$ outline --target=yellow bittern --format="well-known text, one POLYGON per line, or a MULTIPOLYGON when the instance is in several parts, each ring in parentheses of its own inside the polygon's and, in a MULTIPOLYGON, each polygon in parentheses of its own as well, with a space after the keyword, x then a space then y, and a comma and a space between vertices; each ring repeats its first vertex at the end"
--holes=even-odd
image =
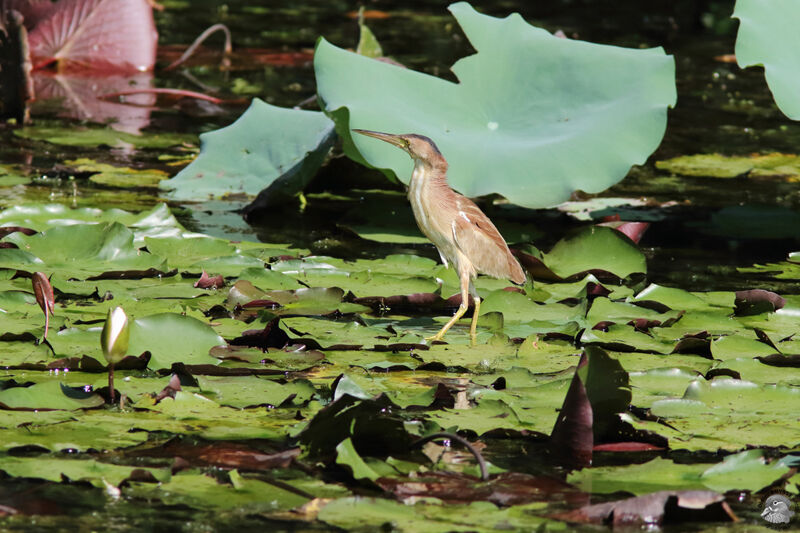
POLYGON ((391 134, 359 129, 353 129, 358 133, 382 140, 406 151, 415 162, 408 190, 408 196, 417 223, 420 229, 435 245, 445 266, 452 263, 460 277, 461 304, 452 318, 433 336, 426 339, 433 341, 441 340, 449 329, 464 315, 468 308, 469 295, 473 297, 474 307, 470 330, 471 344, 475 345, 477 320, 481 301, 473 285, 473 279, 480 273, 522 284, 526 279, 525 273, 495 226, 473 201, 452 190, 447 183, 448 164, 433 141, 427 137, 415 134, 391 134))

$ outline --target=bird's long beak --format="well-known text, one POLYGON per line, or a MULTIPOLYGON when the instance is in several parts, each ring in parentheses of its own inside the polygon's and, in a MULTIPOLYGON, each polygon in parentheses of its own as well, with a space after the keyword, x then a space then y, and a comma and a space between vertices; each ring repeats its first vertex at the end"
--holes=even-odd
POLYGON ((407 145, 406 144, 400 135, 391 134, 368 130, 357 129, 353 129, 354 132, 371 137, 382 140, 386 142, 402 149, 406 149, 407 145))

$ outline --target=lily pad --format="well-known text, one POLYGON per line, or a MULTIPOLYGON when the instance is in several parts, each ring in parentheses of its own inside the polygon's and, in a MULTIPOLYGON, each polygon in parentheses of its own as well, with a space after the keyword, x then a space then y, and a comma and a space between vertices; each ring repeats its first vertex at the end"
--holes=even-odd
POLYGON ((93 182, 98 184, 121 188, 132 187, 157 187, 159 182, 169 177, 166 172, 160 170, 146 169, 141 170, 124 167, 118 167, 84 158, 72 161, 65 161, 65 164, 72 166, 76 172, 89 172, 94 174, 89 179, 93 182))
POLYGON ((0 405, 10 409, 40 409, 73 410, 97 407, 105 402, 99 395, 81 390, 77 390, 54 381, 25 387, 13 387, 0 391, 0 405))
POLYGON ((607 271, 623 279, 633 273, 646 273, 646 264, 645 257, 631 241, 619 232, 610 228, 597 226, 590 226, 583 229, 573 235, 558 242, 550 252, 544 255, 543 260, 546 266, 562 278, 589 271, 598 270, 607 271))
POLYGON ((254 196, 265 189, 263 200, 275 202, 283 200, 302 190, 314 175, 336 139, 333 124, 323 113, 275 107, 255 98, 246 112, 233 125, 201 135, 201 152, 197 159, 171 179, 161 183, 162 188, 173 189, 167 195, 176 200, 201 200, 233 194, 243 194, 254 196))
POLYGON ((460 83, 454 83, 344 51, 321 39, 317 45, 314 62, 319 94, 344 141, 345 153, 355 159, 389 171, 403 182, 409 180, 413 162, 400 150, 368 137, 350 138, 350 127, 397 133, 418 133, 432 138, 450 164, 450 185, 470 197, 498 192, 520 205, 531 207, 551 206, 566 200, 575 189, 596 193, 624 178, 632 164, 641 164, 658 145, 665 129, 667 107, 675 104, 674 61, 660 49, 635 50, 559 38, 528 24, 517 14, 501 19, 479 14, 468 4, 462 1, 448 7, 478 53, 458 61, 452 68, 460 83))
POLYGON ((54 124, 41 123, 40 125, 23 127, 13 130, 14 135, 22 138, 69 146, 80 147, 113 146, 112 147, 129 145, 139 148, 165 148, 186 143, 192 143, 196 141, 196 137, 192 135, 169 133, 146 133, 138 135, 115 130, 109 127, 104 128, 94 127, 80 127, 72 125, 65 127, 54 124))
POLYGON ((675 158, 656 162, 656 168, 677 174, 688 176, 720 178, 732 178, 741 177, 760 178, 779 177, 794 180, 800 179, 800 157, 794 154, 786 154, 774 153, 765 155, 739 156, 726 156, 718 154, 704 154, 680 156, 675 158))
POLYGON ((218 364, 219 360, 209 355, 209 350, 214 346, 225 344, 224 339, 215 333, 210 326, 194 318, 172 313, 164 313, 134 320, 131 326, 128 354, 138 355, 148 350, 152 356, 148 365, 153 369, 168 368, 174 363, 179 362, 186 364, 218 364))
POLYGON ((0 264, 7 268, 14 268, 31 272, 34 270, 63 271, 71 277, 87 277, 108 272, 163 270, 167 267, 163 258, 140 252, 133 244, 133 232, 118 222, 107 222, 100 224, 79 224, 68 226, 56 226, 31 236, 14 233, 3 239, 16 245, 19 249, 0 249, 0 264))

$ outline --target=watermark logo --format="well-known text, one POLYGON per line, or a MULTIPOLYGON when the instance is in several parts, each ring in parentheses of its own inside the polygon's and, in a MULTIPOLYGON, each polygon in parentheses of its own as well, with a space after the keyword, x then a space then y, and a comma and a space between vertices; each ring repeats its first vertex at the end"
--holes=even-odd
POLYGON ((790 498, 788 494, 781 492, 775 492, 770 494, 763 500, 761 517, 772 526, 782 529, 788 526, 793 519, 795 514, 795 505, 790 498))

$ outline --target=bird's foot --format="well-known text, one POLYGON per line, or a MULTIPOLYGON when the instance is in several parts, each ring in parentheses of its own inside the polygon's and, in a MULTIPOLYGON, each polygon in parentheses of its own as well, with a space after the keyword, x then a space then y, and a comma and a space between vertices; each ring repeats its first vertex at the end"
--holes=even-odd
POLYGON ((425 340, 431 343, 431 344, 436 341, 440 341, 443 339, 444 335, 440 332, 432 336, 426 337, 425 336, 425 340))

